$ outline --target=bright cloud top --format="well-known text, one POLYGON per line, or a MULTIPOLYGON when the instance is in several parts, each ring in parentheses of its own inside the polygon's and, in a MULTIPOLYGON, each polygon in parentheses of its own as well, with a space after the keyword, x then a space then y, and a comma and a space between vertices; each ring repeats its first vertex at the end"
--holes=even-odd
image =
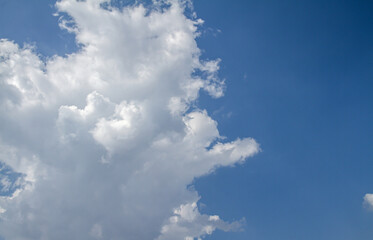
POLYGON ((64 56, 55 56, 43 61, 31 46, 21 47, 9 40, 0 40, 0 160, 18 173, 16 182, 6 179, 2 180, 2 185, 17 189, 11 197, 3 197, 0 201, 1 212, 0 233, 6 239, 187 239, 201 238, 217 229, 228 231, 240 228, 240 222, 226 223, 218 217, 201 214, 196 206, 200 196, 196 191, 187 187, 195 178, 209 173, 220 166, 229 166, 241 162, 259 151, 259 147, 255 140, 248 138, 223 143, 215 122, 206 111, 193 107, 193 103, 198 97, 200 89, 206 91, 213 97, 223 96, 224 83, 217 76, 219 60, 203 61, 195 40, 202 20, 184 16, 185 4, 176 0, 153 4, 147 8, 141 5, 131 6, 118 10, 103 0, 78 1, 72 0, 61 0, 55 4, 59 12, 70 17, 60 17, 60 26, 76 35, 76 41, 82 47, 78 52, 64 56))

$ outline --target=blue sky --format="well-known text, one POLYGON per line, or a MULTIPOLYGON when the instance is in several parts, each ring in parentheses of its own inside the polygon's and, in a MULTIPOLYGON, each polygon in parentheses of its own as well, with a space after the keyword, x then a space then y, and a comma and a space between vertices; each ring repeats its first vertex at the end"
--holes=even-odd
MULTIPOLYGON (((204 59, 221 59, 219 77, 225 79, 226 89, 224 97, 215 99, 202 92, 196 104, 201 108, 207 110, 211 117, 217 121, 220 134, 231 141, 239 137, 251 136, 260 144, 262 151, 239 166, 219 168, 212 174, 198 178, 193 183, 201 198, 199 202, 200 212, 211 215, 216 214, 228 221, 247 219, 243 232, 228 232, 218 231, 205 239, 253 239, 258 240, 291 239, 334 239, 343 240, 356 239, 367 240, 373 238, 373 213, 363 203, 364 194, 373 192, 372 158, 373 154, 372 102, 373 76, 373 24, 373 3, 368 1, 220 1, 195 0, 194 10, 205 22, 201 29, 202 33, 197 42, 204 59)), ((0 0, 0 38, 10 39, 21 45, 25 42, 35 43, 39 53, 45 56, 60 55, 76 51, 74 37, 58 27, 57 17, 51 16, 55 12, 52 1, 0 0)))
MULTIPOLYGON (((372 25, 372 3, 367 1, 239 1, 230 2, 217 1, 212 5, 205 1, 196 1, 195 7, 200 16, 206 19, 206 25, 220 29, 222 33, 215 38, 211 36, 200 39, 200 46, 210 56, 223 58, 221 74, 227 79, 227 95, 215 103, 207 103, 213 110, 223 106, 224 111, 233 113, 229 119, 217 115, 220 129, 225 136, 233 136, 241 134, 253 136, 260 142, 263 151, 240 167, 229 169, 219 169, 216 174, 197 181, 196 186, 203 193, 201 201, 206 203, 207 208, 219 211, 230 218, 236 218, 244 213, 248 223, 248 231, 228 237, 234 239, 370 239, 373 235, 372 214, 362 207, 362 196, 372 188, 372 148, 373 132, 371 121, 373 116, 372 77, 373 38, 372 25), (227 204, 224 199, 229 199, 237 204, 227 204)), ((226 234, 216 235, 211 239, 226 239, 226 234)))

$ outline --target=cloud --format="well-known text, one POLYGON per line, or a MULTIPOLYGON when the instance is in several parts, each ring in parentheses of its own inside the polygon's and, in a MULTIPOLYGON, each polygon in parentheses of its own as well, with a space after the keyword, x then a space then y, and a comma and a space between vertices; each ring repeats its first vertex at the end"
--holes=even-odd
POLYGON ((373 206, 373 194, 366 194, 364 197, 364 204, 369 207, 372 208, 373 206))
POLYGON ((206 235, 211 235, 215 229, 219 228, 224 231, 235 231, 240 230, 241 225, 243 221, 242 219, 240 222, 227 223, 221 220, 218 215, 214 215, 210 216, 199 213, 196 202, 188 203, 189 204, 182 205, 178 208, 174 210, 174 215, 169 218, 168 224, 164 225, 161 230, 162 234, 157 240, 164 240, 183 239, 179 237, 182 236, 187 240, 190 239, 192 240, 200 237, 206 235))
POLYGON ((193 103, 198 97, 200 91, 205 91, 213 97, 223 97, 224 82, 218 78, 219 60, 204 61, 200 59, 200 50, 197 45, 198 27, 204 21, 186 17, 184 11, 189 2, 175 1, 160 1, 146 7, 140 4, 117 9, 104 0, 79 1, 71 0, 61 0, 55 4, 60 16, 60 25, 75 34, 80 50, 66 56, 55 56, 43 61, 32 46, 26 45, 21 47, 10 40, 1 39, 0 47, 0 160, 15 172, 20 179, 14 186, 8 178, 3 177, 1 181, 4 191, 12 189, 13 193, 0 199, 1 214, 0 233, 6 239, 155 239, 187 239, 200 238, 211 233, 216 229, 227 231, 240 229, 240 222, 227 223, 216 216, 201 214, 196 206, 200 196, 196 191, 187 187, 196 178, 210 173, 218 167, 234 165, 257 153, 260 147, 251 137, 223 143, 215 121, 208 115, 207 110, 193 108, 193 103))

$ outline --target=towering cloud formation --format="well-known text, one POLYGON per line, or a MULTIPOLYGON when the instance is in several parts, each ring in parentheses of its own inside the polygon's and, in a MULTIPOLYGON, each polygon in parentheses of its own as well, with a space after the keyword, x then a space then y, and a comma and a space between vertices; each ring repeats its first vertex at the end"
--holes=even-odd
POLYGON ((240 222, 226 223, 218 217, 201 214, 196 206, 200 196, 196 191, 187 187, 195 178, 209 173, 218 167, 233 165, 258 152, 259 148, 255 140, 248 138, 222 143, 215 120, 211 119, 206 111, 191 106, 201 90, 206 91, 213 97, 222 97, 224 84, 217 76, 219 61, 204 61, 200 59, 200 51, 196 44, 197 29, 203 20, 184 16, 185 3, 177 0, 157 2, 148 7, 140 5, 125 7, 121 9, 112 7, 108 1, 102 0, 77 1, 73 0, 62 0, 56 3, 59 13, 65 15, 59 20, 62 27, 75 34, 81 50, 66 56, 55 56, 43 61, 31 46, 21 47, 9 40, 0 40, 0 160, 18 174, 2 178, 1 185, 13 190, 12 196, 3 197, 0 201, 1 212, 0 233, 6 239, 114 239, 140 240, 155 239, 194 239, 213 232, 217 228, 227 231, 239 228, 240 222))

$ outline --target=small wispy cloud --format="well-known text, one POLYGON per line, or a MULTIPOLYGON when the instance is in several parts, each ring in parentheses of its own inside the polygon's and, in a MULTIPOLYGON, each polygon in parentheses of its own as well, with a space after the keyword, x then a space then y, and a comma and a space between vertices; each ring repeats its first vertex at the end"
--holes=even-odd
POLYGON ((364 197, 364 202, 363 202, 365 206, 367 206, 369 208, 373 209, 373 194, 366 194, 364 197))

